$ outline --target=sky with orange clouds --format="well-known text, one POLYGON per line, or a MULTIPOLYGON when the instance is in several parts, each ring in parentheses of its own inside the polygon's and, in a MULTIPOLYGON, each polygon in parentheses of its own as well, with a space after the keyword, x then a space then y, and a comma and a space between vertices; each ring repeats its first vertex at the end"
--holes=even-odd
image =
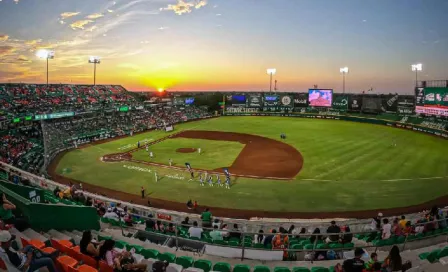
POLYGON ((160 88, 171 90, 256 91, 269 90, 269 77, 266 73, 267 68, 277 68, 276 78, 279 91, 304 91, 316 84, 323 88, 331 88, 338 92, 342 91, 342 78, 338 68, 346 66, 350 69, 346 82, 346 91, 357 93, 372 88, 377 92, 412 93, 415 79, 410 64, 423 63, 424 70, 418 75, 421 80, 448 79, 448 1, 442 0, 189 0, 0 0, 0 82, 46 83, 46 61, 36 58, 36 52, 41 49, 55 49, 55 59, 49 61, 49 83, 93 84, 93 65, 88 63, 89 56, 101 56, 101 63, 97 68, 97 84, 120 84, 130 90, 152 90, 160 88))

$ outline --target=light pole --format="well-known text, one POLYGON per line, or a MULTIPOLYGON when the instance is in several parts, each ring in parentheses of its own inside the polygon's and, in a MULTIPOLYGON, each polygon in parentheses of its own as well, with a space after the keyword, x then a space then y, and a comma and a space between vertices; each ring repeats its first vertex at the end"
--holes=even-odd
POLYGON ((96 65, 101 63, 100 57, 96 56, 90 56, 89 59, 89 63, 93 63, 94 65, 94 87, 96 84, 96 65))
POLYGON ((416 86, 415 84, 416 88, 418 84, 418 72, 421 71, 422 71, 422 64, 420 63, 416 64, 411 65, 412 72, 413 71, 415 71, 415 78, 416 86))
POLYGON ((270 68, 268 69, 267 70, 267 74, 271 75, 270 76, 270 92, 272 92, 272 78, 274 74, 275 76, 276 70, 275 68, 270 68))
POLYGON ((348 75, 349 69, 348 67, 343 67, 341 68, 340 69, 340 73, 342 73, 343 77, 343 93, 345 93, 345 77, 347 73, 348 75))
POLYGON ((42 49, 38 51, 37 50, 36 56, 42 59, 46 59, 46 83, 48 87, 49 81, 49 59, 54 59, 55 53, 55 51, 54 50, 50 50, 42 49))

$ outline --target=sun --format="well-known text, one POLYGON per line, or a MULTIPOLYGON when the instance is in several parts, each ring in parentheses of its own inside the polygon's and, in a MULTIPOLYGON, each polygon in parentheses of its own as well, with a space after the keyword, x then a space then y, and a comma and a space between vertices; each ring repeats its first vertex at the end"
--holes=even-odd
POLYGON ((158 88, 158 92, 161 93, 165 90, 162 88, 158 88))

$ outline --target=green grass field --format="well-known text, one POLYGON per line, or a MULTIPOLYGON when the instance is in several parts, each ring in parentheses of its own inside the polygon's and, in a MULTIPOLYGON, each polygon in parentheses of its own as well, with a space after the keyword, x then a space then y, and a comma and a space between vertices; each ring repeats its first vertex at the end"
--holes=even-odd
MULTIPOLYGON (((195 182, 166 177, 156 184, 152 173, 146 172, 156 170, 160 176, 171 175, 188 176, 186 172, 166 169, 128 162, 106 163, 99 161, 102 155, 124 151, 134 148, 138 140, 157 139, 167 136, 167 132, 153 131, 114 141, 69 152, 61 160, 57 168, 59 174, 88 183, 138 195, 140 186, 145 185, 151 193, 151 197, 181 202, 185 203, 189 198, 198 200, 201 205, 215 206, 230 208, 273 211, 345 211, 402 207, 421 203, 444 195, 448 190, 448 142, 443 139, 415 132, 383 126, 343 121, 277 117, 223 117, 178 125, 173 133, 188 129, 207 130, 248 133, 278 139, 281 132, 286 133, 287 137, 286 142, 301 152, 304 158, 303 170, 290 182, 280 181, 238 178, 230 190, 207 186, 201 187, 195 182), (132 168, 134 166, 141 167, 140 171, 132 168)), ((166 164, 177 148, 190 147, 198 147, 198 140, 204 152, 204 158, 197 159, 197 153, 181 154, 172 158, 175 163, 184 163, 187 158, 194 162, 193 166, 211 169, 227 165, 235 159, 242 146, 227 146, 228 142, 216 141, 205 142, 201 140, 183 139, 157 143, 152 148, 156 156, 155 160, 166 164)), ((146 150, 133 154, 149 161, 146 150)))
POLYGON ((144 148, 139 150, 139 151, 132 153, 134 159, 159 163, 168 165, 169 159, 173 159, 173 166, 185 166, 184 164, 188 162, 195 168, 209 170, 226 167, 229 167, 238 156, 245 145, 237 142, 236 142, 195 139, 181 138, 172 138, 161 142, 150 147, 149 151, 154 155, 153 159, 149 159, 149 155, 144 148), (180 148, 201 148, 201 155, 197 152, 189 153, 180 153, 175 151, 180 148), (222 150, 226 150, 226 155, 223 157, 222 150))

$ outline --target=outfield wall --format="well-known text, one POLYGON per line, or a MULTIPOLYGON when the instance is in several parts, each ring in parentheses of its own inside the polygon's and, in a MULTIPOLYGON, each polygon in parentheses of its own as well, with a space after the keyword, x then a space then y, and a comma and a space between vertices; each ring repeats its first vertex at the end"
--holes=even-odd
POLYGON ((425 133, 437 136, 448 139, 448 131, 436 129, 418 125, 396 121, 387 120, 374 118, 369 118, 357 116, 349 115, 335 114, 333 111, 328 114, 298 113, 266 113, 234 112, 225 112, 224 116, 271 116, 292 117, 305 118, 322 119, 339 120, 357 122, 375 124, 380 125, 384 125, 392 127, 400 128, 425 133))

